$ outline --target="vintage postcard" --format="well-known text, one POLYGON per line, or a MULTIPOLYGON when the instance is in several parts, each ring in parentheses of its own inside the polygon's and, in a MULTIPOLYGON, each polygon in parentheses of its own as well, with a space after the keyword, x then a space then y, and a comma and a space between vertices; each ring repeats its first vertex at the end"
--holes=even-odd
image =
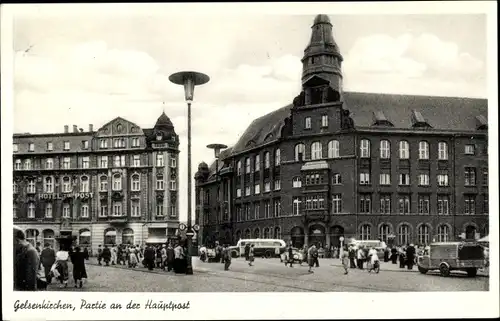
POLYGON ((496 2, 460 2, 300 3, 88 4, 2 5, 2 260, 4 320, 166 319, 283 319, 498 317, 498 121, 496 2))

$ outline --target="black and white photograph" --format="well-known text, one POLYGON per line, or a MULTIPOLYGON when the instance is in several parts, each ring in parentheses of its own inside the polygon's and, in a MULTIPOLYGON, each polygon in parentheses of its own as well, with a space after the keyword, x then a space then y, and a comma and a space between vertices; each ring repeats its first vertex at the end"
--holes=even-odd
POLYGON ((378 307, 387 319, 421 316, 408 312, 407 300, 430 303, 437 313, 426 316, 454 316, 454 310, 498 317, 498 114, 496 12, 495 2, 460 2, 417 4, 391 3, 252 3, 130 4, 66 4, 2 5, 2 256, 3 292, 12 294, 7 306, 12 320, 49 311, 53 319, 180 318, 353 318, 370 317, 369 310, 378 307), (329 304, 343 313, 326 313, 329 304), (309 312, 316 303, 326 311, 309 312), (481 309, 480 298, 493 301, 481 309), (373 294, 385 294, 374 303, 373 294), (221 307, 209 313, 210 305, 221 307))

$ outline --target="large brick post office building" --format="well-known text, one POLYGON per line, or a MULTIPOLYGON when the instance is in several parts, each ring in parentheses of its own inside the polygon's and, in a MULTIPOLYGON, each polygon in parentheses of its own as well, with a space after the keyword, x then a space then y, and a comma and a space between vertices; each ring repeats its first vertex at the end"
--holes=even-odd
POLYGON ((95 132, 92 125, 86 130, 73 126, 73 131, 66 125, 63 132, 50 134, 14 134, 13 157, 13 182, 14 202, 13 207, 14 223, 26 231, 28 240, 32 242, 51 243, 57 247, 56 238, 73 238, 78 244, 96 249, 99 244, 142 244, 146 242, 163 242, 174 235, 179 223, 178 190, 178 169, 179 139, 169 118, 164 112, 158 119, 154 127, 149 129, 142 129, 134 123, 119 117, 107 123, 95 132))
POLYGON ((488 234, 488 142, 487 99, 480 99, 346 92, 342 90, 342 56, 332 34, 332 25, 327 15, 318 15, 314 20, 311 37, 303 56, 302 90, 292 103, 254 120, 235 144, 220 156, 218 169, 200 163, 196 178, 197 222, 201 225, 200 236, 203 243, 217 240, 233 243, 240 238, 280 238, 293 241, 296 247, 315 242, 325 246, 338 245, 341 236, 359 239, 382 239, 390 243, 399 244, 454 240, 458 237, 474 238, 488 234))

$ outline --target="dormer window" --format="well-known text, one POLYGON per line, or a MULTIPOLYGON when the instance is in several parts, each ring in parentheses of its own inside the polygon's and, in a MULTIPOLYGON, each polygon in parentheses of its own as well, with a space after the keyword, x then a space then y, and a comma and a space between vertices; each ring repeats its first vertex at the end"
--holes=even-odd
POLYGON ((161 141, 162 139, 162 135, 156 135, 156 139, 157 141, 161 141))
POLYGON ((486 117, 482 115, 478 115, 480 116, 476 116, 476 129, 479 130, 487 130, 488 128, 488 123, 486 117))
POLYGON ((394 127, 394 126, 387 118, 383 112, 384 111, 377 111, 373 113, 373 122, 372 126, 383 126, 394 127))
POLYGON ((413 110, 411 119, 412 121, 412 127, 424 127, 431 128, 432 126, 428 123, 420 112, 416 110, 413 110))

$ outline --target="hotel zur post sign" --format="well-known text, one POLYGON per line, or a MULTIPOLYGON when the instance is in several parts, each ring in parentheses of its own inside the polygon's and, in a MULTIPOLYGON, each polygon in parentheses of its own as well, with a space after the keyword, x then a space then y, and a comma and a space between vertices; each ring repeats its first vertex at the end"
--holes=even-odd
POLYGON ((93 193, 42 193, 44 194, 39 194, 39 199, 50 200, 62 200, 68 198, 82 199, 86 199, 93 198, 93 193))

